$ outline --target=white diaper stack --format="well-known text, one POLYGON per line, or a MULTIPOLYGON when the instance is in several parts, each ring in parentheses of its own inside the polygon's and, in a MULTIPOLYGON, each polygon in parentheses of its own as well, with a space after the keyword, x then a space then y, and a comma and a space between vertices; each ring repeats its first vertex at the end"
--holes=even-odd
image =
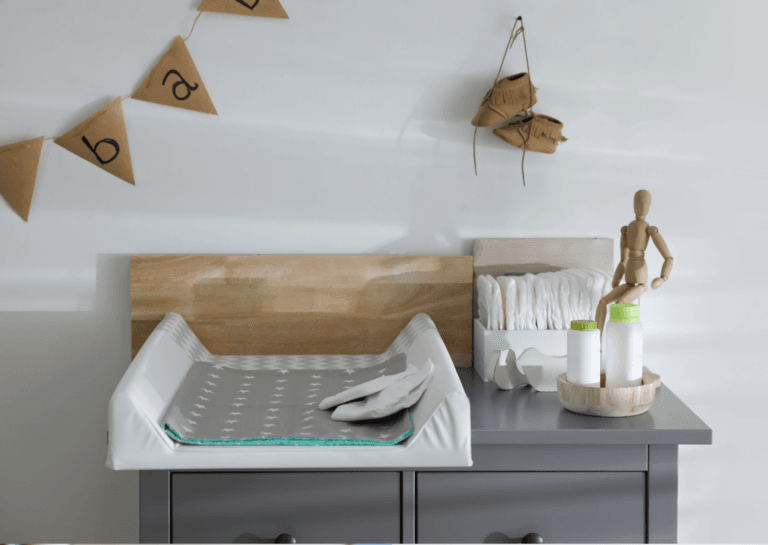
POLYGON ((559 330, 568 329, 572 320, 594 320, 597 307, 601 298, 611 291, 612 278, 605 272, 598 269, 565 269, 560 271, 518 276, 500 276, 495 278, 489 275, 478 275, 477 280, 477 296, 479 319, 488 330, 559 330))

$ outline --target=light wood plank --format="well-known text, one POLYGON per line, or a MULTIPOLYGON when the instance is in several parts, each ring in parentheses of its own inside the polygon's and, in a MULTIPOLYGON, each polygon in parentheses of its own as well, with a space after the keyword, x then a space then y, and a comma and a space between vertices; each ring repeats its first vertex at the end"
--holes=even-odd
POLYGON ((428 313, 437 326, 456 366, 469 366, 471 362, 472 256, 131 256, 131 277, 132 354, 136 354, 154 328, 168 311, 181 314, 206 347, 214 354, 233 355, 256 354, 346 354, 383 352, 413 316, 421 312, 428 313))
POLYGON ((567 381, 567 373, 560 374, 557 378, 557 385, 558 397, 565 408, 574 412, 596 416, 611 417, 620 417, 637 415, 646 412, 653 404, 655 397, 655 393, 661 383, 659 375, 645 371, 642 376, 642 382, 641 386, 627 387, 606 388, 606 371, 601 371, 600 387, 594 387, 571 383, 567 381))
POLYGON ((508 273, 515 274, 549 272, 569 268, 597 268, 613 274, 614 270, 613 256, 614 242, 609 238, 536 238, 500 239, 475 239, 474 244, 474 270, 479 275, 488 274, 496 276, 508 273))

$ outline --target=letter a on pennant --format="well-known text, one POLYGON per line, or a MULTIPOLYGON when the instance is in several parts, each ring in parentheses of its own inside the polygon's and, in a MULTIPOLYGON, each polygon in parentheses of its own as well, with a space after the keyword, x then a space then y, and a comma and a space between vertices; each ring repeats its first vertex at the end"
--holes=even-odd
POLYGON ((0 147, 0 193, 16 213, 27 222, 35 185, 38 168, 44 137, 41 137, 0 147))
POLYGON ((124 117, 122 107, 122 98, 118 97, 92 116, 53 142, 57 144, 130 184, 135 185, 124 117))
POLYGON ((287 14, 278 0, 202 0, 197 11, 221 12, 238 15, 242 15, 289 19, 287 14))
POLYGON ((217 115, 216 110, 197 70, 183 39, 179 35, 146 79, 131 97, 135 99, 217 115))

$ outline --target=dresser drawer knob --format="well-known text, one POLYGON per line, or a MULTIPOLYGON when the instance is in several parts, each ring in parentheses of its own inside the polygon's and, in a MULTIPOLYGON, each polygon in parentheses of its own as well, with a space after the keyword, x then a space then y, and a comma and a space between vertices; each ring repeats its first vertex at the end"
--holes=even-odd
POLYGON ((280 543, 293 544, 297 543, 296 538, 287 533, 280 534, 277 538, 269 539, 260 538, 254 534, 250 533, 245 533, 235 538, 234 543, 280 543))
POLYGON ((535 533, 529 533, 521 538, 513 538, 509 540, 509 543, 538 543, 543 544, 544 542, 543 538, 539 534, 535 533))

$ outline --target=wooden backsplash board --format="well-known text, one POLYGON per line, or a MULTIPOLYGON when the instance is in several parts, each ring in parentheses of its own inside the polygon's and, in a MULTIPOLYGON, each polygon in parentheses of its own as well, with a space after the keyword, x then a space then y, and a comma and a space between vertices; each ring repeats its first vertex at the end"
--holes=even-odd
POLYGON ((441 335, 456 366, 471 366, 472 336, 473 259, 469 256, 193 256, 138 256, 131 256, 131 308, 132 358, 136 354, 156 326, 169 311, 181 314, 211 353, 220 355, 367 354, 383 352, 415 314, 429 313, 441 335))
POLYGON ((610 238, 499 238, 497 239, 475 239, 474 244, 474 270, 477 275, 488 274, 497 276, 507 273, 517 274, 547 272, 570 268, 598 268, 613 275, 615 268, 614 257, 614 241, 610 238))

